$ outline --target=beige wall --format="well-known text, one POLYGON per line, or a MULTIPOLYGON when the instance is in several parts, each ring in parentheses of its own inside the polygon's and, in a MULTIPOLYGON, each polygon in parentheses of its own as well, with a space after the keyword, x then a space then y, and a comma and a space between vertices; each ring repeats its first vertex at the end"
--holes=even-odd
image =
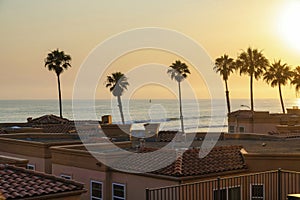
POLYGON ((126 199, 131 200, 141 200, 146 199, 145 192, 146 192, 146 188, 153 188, 167 186, 173 185, 177 185, 178 183, 177 181, 173 181, 169 180, 159 179, 151 177, 141 176, 133 174, 122 173, 118 172, 113 172, 111 178, 112 183, 118 183, 125 184, 126 188, 126 199))
POLYGON ((277 132, 276 125, 277 124, 263 123, 255 123, 254 126, 254 131, 252 132, 257 133, 261 133, 268 134, 270 132, 277 132))
POLYGON ((254 122, 253 128, 253 132, 252 129, 252 123, 246 122, 229 122, 229 125, 227 126, 234 126, 235 128, 235 133, 239 133, 239 127, 244 127, 245 129, 245 133, 255 133, 268 134, 270 132, 277 132, 276 125, 278 124, 266 123, 262 123, 254 122))
MULTIPOLYGON (((252 112, 249 110, 240 110, 230 113, 228 117, 228 125, 230 126, 234 126, 236 131, 234 132, 239 133, 239 127, 243 127, 245 128, 245 132, 249 133, 253 132, 254 133, 258 133, 267 134, 270 132, 276 132, 281 131, 276 128, 276 125, 296 125, 300 123, 299 109, 290 109, 288 113, 290 114, 272 114, 268 112, 260 111, 256 111, 252 112), (295 114, 291 115, 293 112, 295 114), (253 130, 252 127, 252 123, 253 125, 253 130)), ((291 126, 297 131, 299 131, 299 127, 295 127, 291 126)))
POLYGON ((48 146, 40 144, 38 144, 27 142, 19 141, 11 139, 1 138, 0 139, 0 152, 7 152, 16 154, 21 155, 25 155, 34 157, 45 158, 51 158, 51 153, 48 146))
POLYGON ((35 170, 38 171, 48 173, 52 174, 51 173, 51 160, 50 158, 46 159, 47 158, 41 158, 29 156, 17 154, 5 152, 1 151, 0 154, 2 155, 15 157, 20 158, 26 159, 30 162, 27 163, 30 164, 35 165, 35 170))
POLYGON ((146 188, 151 188, 160 187, 179 184, 177 183, 179 182, 154 178, 150 177, 142 176, 131 174, 116 172, 103 172, 75 167, 57 164, 52 165, 53 174, 59 176, 62 174, 73 176, 72 177, 73 180, 84 183, 88 193, 82 194, 82 199, 90 199, 90 184, 91 180, 99 181, 103 183, 103 195, 104 199, 111 199, 112 183, 118 183, 125 184, 126 190, 126 199, 130 200, 130 199, 134 200, 136 199, 140 200, 145 199, 145 192, 146 188))
POLYGON ((279 168, 287 170, 298 171, 300 170, 300 154, 246 154, 244 155, 246 163, 250 171, 255 172, 265 171, 277 169, 279 168))
MULTIPOLYGON (((87 190, 87 192, 83 194, 81 199, 89 199, 90 197, 90 184, 91 180, 93 180, 98 181, 103 183, 103 191, 107 190, 106 177, 106 173, 104 172, 93 170, 86 169, 70 166, 63 165, 57 164, 53 164, 52 167, 52 171, 53 175, 60 176, 62 175, 60 174, 68 175, 72 177, 72 181, 73 180, 86 184, 84 186, 87 190)), ((105 199, 107 194, 105 193, 107 192, 103 192, 104 198, 105 199)))

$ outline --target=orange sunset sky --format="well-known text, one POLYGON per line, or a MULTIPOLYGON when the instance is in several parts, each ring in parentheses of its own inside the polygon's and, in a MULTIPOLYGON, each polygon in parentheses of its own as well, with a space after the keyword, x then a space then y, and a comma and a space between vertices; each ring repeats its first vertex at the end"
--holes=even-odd
MULTIPOLYGON (((293 68, 300 65, 300 0, 255 0, 251 1, 229 0, 162 0, 143 1, 139 0, 58 0, 28 0, 24 1, 12 0, 0 0, 0 65, 1 69, 0 88, 0 99, 57 99, 57 84, 55 74, 44 67, 44 59, 51 50, 59 48, 72 56, 72 67, 61 75, 62 87, 62 94, 64 99, 71 99, 75 80, 80 67, 84 60, 97 45, 113 35, 132 29, 147 27, 156 27, 174 30, 186 35, 203 47, 212 60, 226 53, 235 59, 242 49, 250 47, 262 50, 264 54, 271 62, 280 59, 293 68)), ((158 63, 168 66, 179 56, 157 50, 140 50, 120 57, 109 66, 105 66, 107 73, 119 70, 125 73, 129 70, 140 65, 150 63, 158 63)), ((229 90, 232 98, 249 98, 249 78, 245 76, 240 77, 238 73, 229 78, 229 90)), ((137 88, 133 98, 174 98, 174 95, 156 85, 137 88)), ((254 84, 254 98, 278 98, 278 88, 272 88, 261 80, 254 84)), ((210 98, 200 75, 193 72, 187 80, 193 87, 198 98, 210 98)), ((110 98, 110 93, 104 86, 105 77, 99 77, 99 83, 96 94, 96 98, 103 99, 110 98)), ((296 98, 294 87, 287 85, 283 91, 283 98, 296 98)), ((147 74, 147 76, 157 76, 157 74, 147 74)), ((199 66, 213 69, 212 66, 199 66)), ((169 77, 165 73, 161 76, 169 77)), ((221 92, 220 97, 225 95, 221 92)), ((216 78, 220 77, 216 73, 216 78)))

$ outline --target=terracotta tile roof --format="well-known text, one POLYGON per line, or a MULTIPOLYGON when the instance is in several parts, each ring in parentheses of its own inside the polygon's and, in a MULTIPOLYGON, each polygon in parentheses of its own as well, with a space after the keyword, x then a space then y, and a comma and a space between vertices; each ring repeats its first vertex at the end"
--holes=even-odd
POLYGON ((43 195, 59 194, 63 195, 63 193, 70 192, 79 192, 83 193, 84 192, 83 184, 46 174, 17 167, 10 165, 6 165, 0 164, 0 192, 7 200, 12 199, 23 199, 31 197, 38 197, 42 199, 43 195))
POLYGON ((68 121, 67 123, 59 124, 37 124, 33 125, 34 127, 43 128, 43 132, 48 133, 75 133, 79 132, 76 130, 78 127, 81 132, 89 133, 89 134, 93 133, 95 134, 99 132, 99 127, 98 129, 99 123, 98 121, 94 121, 88 120, 90 121, 80 121, 75 123, 74 121, 68 121))
POLYGON ((52 124, 48 124, 46 125, 40 125, 36 127, 41 128, 42 128, 44 133, 76 133, 76 129, 74 125, 70 124, 58 124, 54 125, 52 124))
MULTIPOLYGON (((158 153, 152 152, 151 158, 145 159, 148 154, 141 153, 137 156, 131 157, 130 156, 115 163, 114 166, 119 169, 123 169, 134 172, 143 172, 149 169, 154 167, 155 163, 160 162, 168 162, 172 163, 168 166, 150 173, 156 174, 177 177, 185 177, 190 176, 211 174, 225 172, 230 171, 247 169, 244 159, 240 151, 243 148, 240 146, 220 146, 212 149, 208 155, 203 158, 199 158, 199 149, 191 149, 187 150, 183 153, 177 152, 174 150, 167 150, 162 153, 158 153), (154 158, 156 162, 152 162, 154 158)), ((153 149, 147 149, 147 148, 142 151, 147 152, 153 151, 153 149)))
POLYGON ((45 115, 37 118, 31 119, 28 120, 28 123, 33 124, 64 124, 69 122, 69 120, 64 118, 61 118, 55 115, 51 115, 53 114, 49 115, 45 115))
POLYGON ((177 133, 177 131, 160 131, 158 134, 158 141, 161 142, 168 142, 172 141, 175 136, 177 133))
POLYGON ((203 175, 212 173, 216 173, 229 171, 242 169, 246 169, 246 165, 243 157, 240 151, 242 147, 240 146, 222 146, 213 148, 211 152, 207 156, 203 158, 199 158, 199 149, 192 149, 185 151, 182 155, 177 157, 176 161, 167 167, 156 171, 152 173, 174 176, 186 176, 203 175))
POLYGON ((0 200, 5 200, 5 198, 0 191, 0 200))

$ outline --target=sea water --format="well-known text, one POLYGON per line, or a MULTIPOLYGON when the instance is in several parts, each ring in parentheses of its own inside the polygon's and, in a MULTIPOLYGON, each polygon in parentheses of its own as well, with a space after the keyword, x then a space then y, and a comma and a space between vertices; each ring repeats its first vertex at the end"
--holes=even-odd
MULTIPOLYGON (((144 123, 160 123, 160 130, 180 130, 179 102, 175 99, 170 100, 162 99, 129 100, 123 99, 122 103, 125 122, 133 124, 133 129, 143 129, 144 123)), ((208 99, 201 99, 199 100, 183 100, 182 105, 184 128, 186 132, 201 131, 208 131, 212 132, 217 131, 227 131, 227 109, 225 99, 212 100, 208 99)), ((34 118, 49 114, 59 115, 58 100, 0 100, 0 123, 7 122, 25 122, 28 117, 34 118)), ((121 123, 119 108, 116 99, 110 100, 78 100, 75 108, 73 107, 72 100, 63 100, 63 117, 71 119, 101 120, 101 116, 106 115, 112 115, 113 123, 121 123), (80 116, 74 116, 74 109, 80 110, 80 116), (94 115, 89 114, 94 113, 94 115)), ((278 113, 282 112, 279 99, 254 99, 255 110, 260 111, 269 111, 273 113, 278 113)), ((249 99, 231 99, 231 111, 242 109, 249 109, 250 103, 249 99)), ((285 107, 290 108, 299 104, 298 99, 285 99, 285 107)))

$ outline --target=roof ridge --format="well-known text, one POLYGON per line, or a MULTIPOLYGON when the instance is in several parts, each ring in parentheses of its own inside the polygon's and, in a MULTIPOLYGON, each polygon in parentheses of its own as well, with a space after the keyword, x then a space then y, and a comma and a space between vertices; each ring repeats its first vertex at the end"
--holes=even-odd
POLYGON ((177 175, 182 175, 183 173, 182 165, 183 159, 183 152, 181 151, 177 151, 176 154, 177 154, 176 156, 176 160, 174 164, 174 174, 177 175))

